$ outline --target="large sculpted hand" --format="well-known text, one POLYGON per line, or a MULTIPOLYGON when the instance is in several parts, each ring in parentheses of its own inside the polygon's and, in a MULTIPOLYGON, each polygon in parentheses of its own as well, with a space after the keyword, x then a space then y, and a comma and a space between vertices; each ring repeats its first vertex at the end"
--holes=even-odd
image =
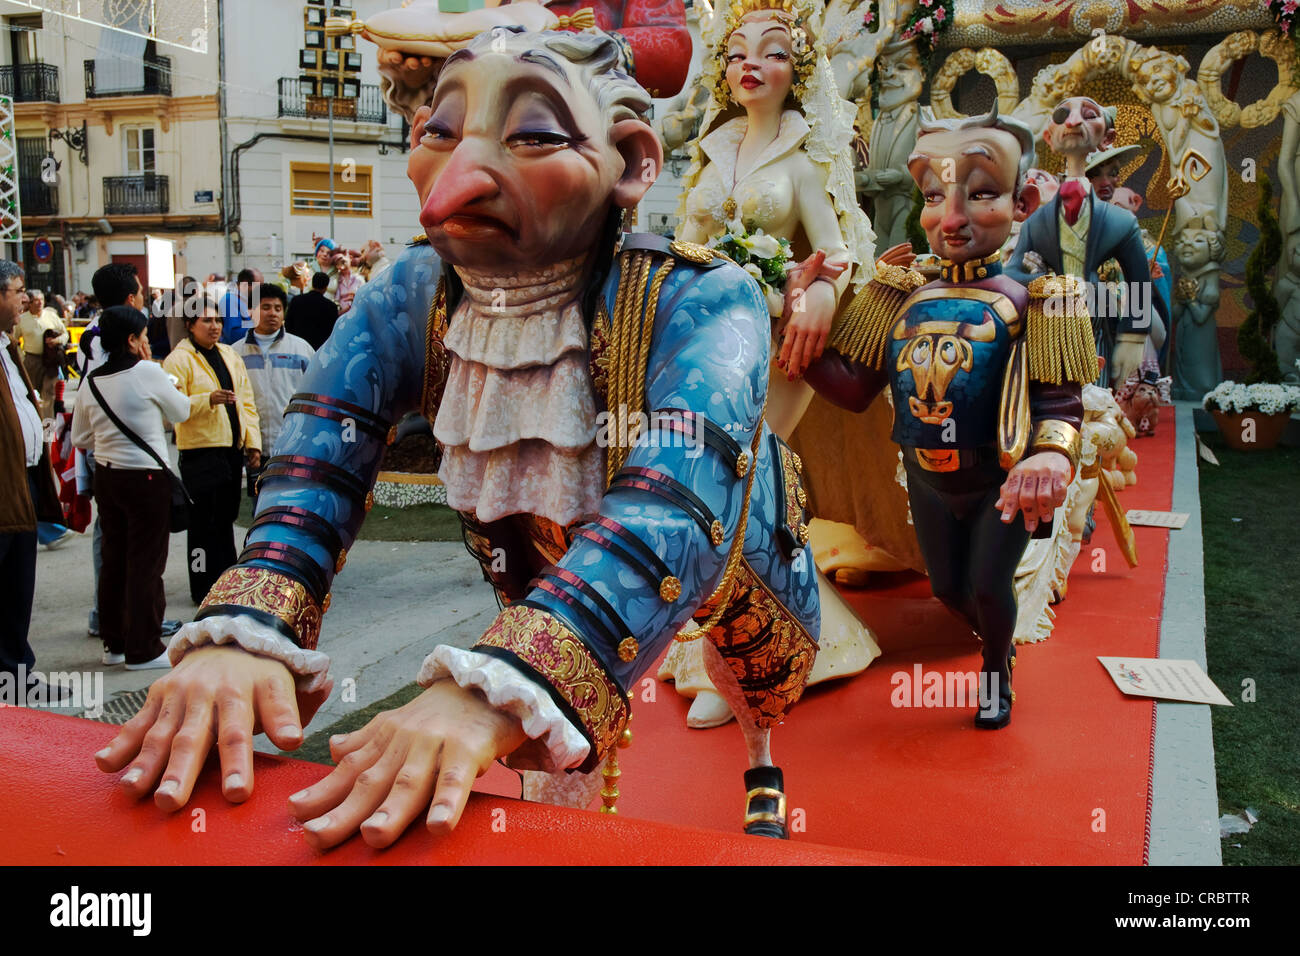
POLYGON ((288 751, 301 745, 303 727, 327 696, 330 686, 309 698, 296 698, 293 675, 281 662, 226 645, 193 649, 169 672, 152 684, 143 709, 127 723, 108 746, 94 755, 98 767, 111 774, 131 765, 120 781, 124 791, 139 799, 155 787, 155 804, 172 812, 184 806, 214 742, 220 755, 223 794, 232 802, 244 802, 253 792, 252 735, 264 731, 276 746, 288 751))
POLYGON ((1046 273, 1047 271, 1046 263, 1041 254, 1032 250, 1028 250, 1024 255, 1022 261, 1024 271, 1031 275, 1036 275, 1046 273))
POLYGON ((1066 491, 1071 479, 1071 463, 1065 455, 1055 451, 1044 451, 1025 458, 1012 468, 1001 488, 995 507, 1002 511, 1002 522, 1011 523, 1017 511, 1022 511, 1026 528, 1032 533, 1041 521, 1050 522, 1056 509, 1064 502, 1066 491))
POLYGON ((876 260, 878 266, 883 265, 895 265, 905 267, 911 267, 917 257, 909 240, 887 248, 876 260))
POLYGON ((397 49, 381 49, 377 52, 377 59, 380 65, 388 67, 395 72, 400 71, 402 82, 409 86, 416 88, 422 87, 435 80, 443 61, 428 55, 409 54, 397 49))
POLYGON ((1111 384, 1116 387, 1122 386, 1131 374, 1139 369, 1144 352, 1146 335, 1131 333, 1123 333, 1118 336, 1111 355, 1111 384))
POLYGON ((487 770, 494 759, 515 751, 527 738, 518 719, 493 708, 477 691, 461 689, 453 680, 440 680, 400 709, 380 713, 359 731, 330 739, 331 755, 338 765, 325 779, 290 798, 291 812, 303 822, 308 842, 320 850, 334 846, 360 830, 364 840, 376 848, 392 844, 416 817, 426 811, 427 829, 436 834, 448 833, 459 821, 475 778, 487 770))
POLYGON ((826 263, 824 251, 818 250, 792 268, 787 274, 784 293, 785 301, 782 318, 777 332, 783 341, 777 364, 786 371, 791 381, 801 376, 808 366, 820 356, 825 347, 833 324, 837 297, 834 282, 843 272, 848 263, 826 263))

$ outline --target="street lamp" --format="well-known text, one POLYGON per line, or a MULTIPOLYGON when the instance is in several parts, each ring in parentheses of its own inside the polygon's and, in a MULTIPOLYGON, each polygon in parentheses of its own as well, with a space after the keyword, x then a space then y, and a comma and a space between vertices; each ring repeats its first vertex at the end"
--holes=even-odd
MULTIPOLYGON (((329 36, 325 30, 327 0, 308 0, 304 13, 304 47, 300 52, 300 82, 307 95, 307 115, 318 115, 323 110, 328 117, 329 141, 329 196, 330 238, 335 234, 335 189, 334 134, 335 99, 341 100, 345 115, 355 119, 360 88, 361 55, 352 51, 355 45, 351 35, 329 36)), ((356 18, 348 0, 330 0, 327 15, 351 21, 356 18)))

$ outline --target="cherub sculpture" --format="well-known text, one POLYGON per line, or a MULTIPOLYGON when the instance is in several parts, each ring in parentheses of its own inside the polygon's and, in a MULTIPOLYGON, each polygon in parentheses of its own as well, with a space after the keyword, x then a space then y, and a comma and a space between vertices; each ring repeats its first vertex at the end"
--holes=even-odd
POLYGON ((1174 240, 1173 255, 1181 271, 1174 287, 1173 321, 1174 342, 1171 366, 1174 399, 1199 400, 1218 385, 1223 377, 1216 314, 1220 298, 1219 276, 1226 248, 1223 234, 1214 221, 1200 218, 1190 221, 1174 240))
POLYGON ((800 693, 816 652, 819 615, 814 563, 804 539, 798 459, 763 425, 769 351, 767 308, 758 286, 745 272, 703 247, 621 232, 620 219, 647 191, 661 167, 662 151, 645 117, 651 99, 621 68, 621 45, 603 34, 495 29, 448 57, 429 103, 414 115, 408 172, 418 191, 423 236, 359 293, 289 406, 277 453, 266 469, 246 548, 171 646, 174 669, 153 685, 146 707, 96 759, 134 796, 149 793, 166 810, 184 805, 212 741, 219 740, 225 796, 237 802, 252 794, 251 734, 259 726, 282 748, 293 748, 328 681, 328 659, 317 646, 330 587, 365 516, 384 449, 403 413, 419 410, 433 423, 449 505, 461 514, 466 543, 505 607, 472 648, 434 647, 418 673, 425 693, 330 745, 339 767, 290 801, 312 846, 329 847, 359 831, 372 846, 388 846, 419 816, 436 832, 456 825, 474 779, 498 757, 534 770, 593 769, 627 739, 631 689, 692 617, 704 631, 710 675, 736 710, 749 750, 747 832, 785 836, 782 772, 771 764, 769 733, 800 693))
POLYGON ((1293 384, 1300 381, 1300 365, 1296 364, 1300 356, 1300 294, 1300 240, 1293 240, 1287 252, 1285 268, 1279 270, 1280 275, 1275 288, 1275 292, 1280 312, 1280 318, 1275 330, 1274 342, 1284 382, 1293 384))

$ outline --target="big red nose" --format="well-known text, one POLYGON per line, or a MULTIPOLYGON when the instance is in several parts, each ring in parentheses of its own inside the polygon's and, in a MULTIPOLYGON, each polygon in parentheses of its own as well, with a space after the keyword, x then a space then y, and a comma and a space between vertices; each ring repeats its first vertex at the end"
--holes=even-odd
POLYGON ((968 225, 969 219, 966 213, 963 200, 955 194, 955 189, 944 204, 944 209, 941 221, 941 230, 946 235, 953 235, 959 232, 968 225))
POLYGON ((449 217, 458 213, 472 211, 468 208, 475 202, 494 197, 500 189, 484 161, 483 148, 470 140, 463 140, 454 150, 447 164, 437 178, 420 214, 420 222, 428 229, 436 226, 449 217))

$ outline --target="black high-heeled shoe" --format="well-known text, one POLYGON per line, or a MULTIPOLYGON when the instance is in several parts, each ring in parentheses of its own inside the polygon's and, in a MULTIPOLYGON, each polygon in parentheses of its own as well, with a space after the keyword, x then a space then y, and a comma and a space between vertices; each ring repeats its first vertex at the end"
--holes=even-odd
POLYGON ((782 772, 779 768, 770 765, 748 769, 743 776, 747 792, 747 803, 743 826, 745 834, 780 839, 788 839, 786 820, 787 811, 782 772))
POLYGON ((979 708, 974 718, 974 723, 977 728, 991 730, 1002 729, 1010 723, 1012 705, 1015 701, 1015 693, 1011 685, 1011 673, 1016 663, 1016 650, 1013 642, 1005 667, 995 670, 984 670, 981 674, 988 674, 989 678, 981 680, 979 708), (989 714, 991 701, 984 701, 984 690, 995 676, 997 680, 997 710, 989 714))

